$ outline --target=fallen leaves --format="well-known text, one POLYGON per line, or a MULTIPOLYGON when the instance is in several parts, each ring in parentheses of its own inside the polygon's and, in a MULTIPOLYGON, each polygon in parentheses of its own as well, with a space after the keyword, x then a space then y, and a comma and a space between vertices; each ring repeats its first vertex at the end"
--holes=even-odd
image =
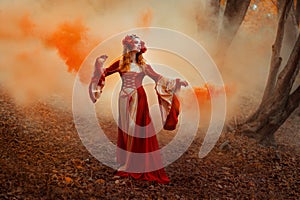
POLYGON ((74 180, 73 179, 69 177, 65 177, 65 178, 66 183, 70 183, 74 180))
MULTIPOLYGON (((45 104, 37 104, 29 108, 22 108, 15 105, 7 95, 0 90, 1 101, 0 114, 0 199, 108 199, 213 199, 300 199, 300 162, 299 151, 287 145, 288 139, 280 138, 279 149, 263 148, 247 137, 239 136, 229 132, 223 134, 216 146, 204 159, 198 159, 198 152, 204 137, 197 136, 194 142, 184 155, 166 168, 167 173, 171 180, 170 185, 163 185, 151 182, 141 181, 113 176, 114 170, 102 164, 90 155, 82 144, 74 126, 71 112, 60 110, 45 104)), ((107 124, 105 131, 109 133, 109 138, 115 138, 116 128, 111 119, 103 119, 100 123, 107 124)), ((299 123, 299 116, 292 116, 293 120, 299 123)), ((173 134, 167 134, 163 136, 172 138, 173 134)), ((291 122, 287 121, 289 126, 292 127, 291 122)), ((200 129, 199 134, 204 135, 200 129)), ((168 138, 162 141, 170 141, 168 138)))
POLYGON ((104 184, 105 182, 105 180, 103 179, 97 179, 95 182, 99 184, 104 184))

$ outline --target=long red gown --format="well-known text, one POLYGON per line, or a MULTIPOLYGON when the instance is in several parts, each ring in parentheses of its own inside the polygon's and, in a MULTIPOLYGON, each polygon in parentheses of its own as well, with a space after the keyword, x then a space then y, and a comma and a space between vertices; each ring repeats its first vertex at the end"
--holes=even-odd
MULTIPOLYGON (((119 108, 118 135, 117 146, 121 149, 117 149, 117 161, 120 167, 116 174, 116 175, 124 177, 130 176, 136 179, 146 180, 166 184, 170 182, 164 170, 160 154, 156 153, 151 154, 150 152, 159 152, 159 147, 154 127, 151 121, 146 94, 142 84, 143 78, 147 75, 155 81, 156 85, 156 92, 158 96, 158 101, 160 105, 162 118, 164 125, 164 129, 171 130, 175 129, 178 120, 179 108, 179 102, 175 94, 175 92, 180 88, 179 79, 168 79, 158 74, 152 69, 150 65, 145 65, 144 69, 141 68, 134 64, 131 65, 129 71, 124 73, 119 70, 120 61, 117 61, 107 68, 95 71, 92 81, 98 81, 98 85, 102 88, 104 85, 105 77, 117 72, 120 74, 122 81, 122 87, 119 96, 119 108), (138 153, 147 153, 140 156, 134 156, 129 152, 138 153), (101 78, 99 72, 102 70, 102 74, 101 78), (156 169, 154 171, 150 169, 156 169)), ((96 62, 95 67, 99 69, 101 68, 100 64, 96 62)))

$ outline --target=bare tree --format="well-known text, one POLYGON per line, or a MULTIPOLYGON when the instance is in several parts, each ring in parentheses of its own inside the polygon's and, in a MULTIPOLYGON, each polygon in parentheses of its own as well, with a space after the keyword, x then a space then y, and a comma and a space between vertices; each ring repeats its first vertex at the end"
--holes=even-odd
POLYGON ((288 17, 294 0, 286 0, 283 5, 280 17, 278 21, 277 33, 275 41, 272 47, 272 54, 269 75, 263 98, 260 105, 254 114, 246 120, 246 122, 240 126, 240 131, 246 135, 255 138, 265 145, 276 145, 276 142, 274 138, 274 134, 276 131, 299 105, 300 101, 300 88, 299 84, 293 92, 292 89, 299 71, 300 65, 300 38, 298 32, 297 38, 292 47, 293 47, 285 65, 280 72, 280 68, 282 64, 282 59, 280 55, 288 17))
POLYGON ((245 16, 251 0, 227 0, 223 19, 219 36, 218 41, 218 47, 223 47, 221 48, 222 50, 220 51, 226 52, 237 32, 244 19, 245 16))
MULTIPOLYGON (((292 50, 293 45, 297 38, 298 30, 298 26, 297 21, 295 8, 292 3, 288 11, 288 15, 286 21, 282 47, 281 52, 281 56, 283 59, 283 63, 287 63, 286 62, 292 50)), ((277 3, 277 7, 279 15, 282 13, 286 0, 278 0, 277 3)), ((295 3, 298 3, 296 2, 298 1, 294 0, 295 3)))
POLYGON ((284 19, 279 18, 277 37, 275 43, 272 48, 273 48, 273 52, 271 62, 271 66, 270 70, 266 87, 264 91, 263 97, 259 106, 255 113, 253 113, 251 117, 249 117, 248 121, 252 121, 256 118, 259 111, 265 107, 265 103, 269 97, 273 94, 275 88, 276 80, 278 73, 280 69, 281 65, 286 63, 290 55, 296 40, 299 32, 296 26, 295 13, 292 4, 291 0, 288 5, 286 5, 286 0, 277 0, 277 10, 281 18, 284 11, 284 19), (286 9, 288 10, 284 10, 284 6, 287 6, 286 9), (285 20, 281 22, 280 20, 285 20))

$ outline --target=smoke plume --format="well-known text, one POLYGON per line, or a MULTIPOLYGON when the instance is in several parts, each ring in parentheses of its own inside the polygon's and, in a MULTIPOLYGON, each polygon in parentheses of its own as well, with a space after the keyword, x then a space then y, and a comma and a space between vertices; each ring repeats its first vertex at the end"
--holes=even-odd
MULTIPOLYGON (((48 0, 36 1, 32 0, 20 1, 4 1, 0 2, 1 9, 0 14, 0 48, 2 53, 0 57, 0 68, 1 72, 0 79, 1 87, 5 87, 18 103, 28 104, 40 99, 46 99, 52 95, 61 96, 68 105, 71 101, 72 89, 75 75, 83 61, 92 49, 103 40, 119 32, 137 27, 146 27, 153 26, 174 29, 188 35, 206 48, 212 56, 216 50, 215 42, 217 38, 216 32, 212 33, 207 27, 218 26, 214 24, 209 24, 211 20, 207 20, 208 4, 203 1, 178 1, 176 6, 170 6, 174 1, 150 1, 92 0, 86 1, 82 0, 74 1, 66 0, 62 1, 54 0, 48 0)), ((270 25, 261 30, 250 31, 247 24, 243 24, 226 55, 225 61, 219 67, 226 85, 234 87, 235 93, 261 95, 265 84, 271 55, 271 45, 274 39, 274 26, 270 25)), ((186 78, 191 80, 195 78, 192 73, 187 73, 186 78)), ((234 108, 236 103, 232 103, 229 108, 234 108)), ((260 23, 253 22, 249 19, 246 23, 260 23)), ((200 80, 197 84, 206 84, 200 80)), ((111 84, 108 79, 107 85, 111 84)))

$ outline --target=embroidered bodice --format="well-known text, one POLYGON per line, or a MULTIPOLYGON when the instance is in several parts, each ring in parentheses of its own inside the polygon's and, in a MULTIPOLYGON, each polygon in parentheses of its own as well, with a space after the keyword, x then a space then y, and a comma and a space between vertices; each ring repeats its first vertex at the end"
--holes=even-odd
POLYGON ((126 92, 124 93, 129 94, 138 88, 142 86, 142 82, 145 75, 141 68, 136 64, 135 63, 131 63, 129 71, 122 73, 121 72, 122 83, 122 87, 121 92, 126 92))

